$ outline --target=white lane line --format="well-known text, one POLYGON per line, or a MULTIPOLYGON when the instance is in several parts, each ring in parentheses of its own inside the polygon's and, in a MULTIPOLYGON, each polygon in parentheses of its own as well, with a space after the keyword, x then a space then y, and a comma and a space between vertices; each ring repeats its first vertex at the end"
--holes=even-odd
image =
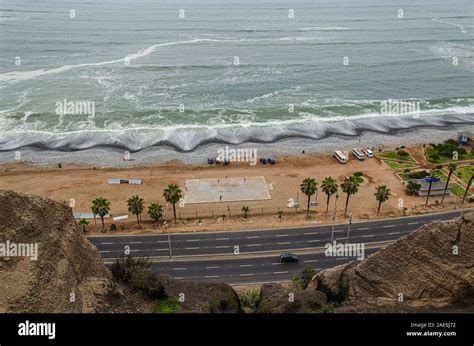
POLYGON ((272 263, 272 265, 281 265, 283 263, 272 263))
POLYGON ((241 274, 238 276, 252 276, 255 274, 241 274))
POLYGON ((408 225, 415 225, 419 223, 417 222, 410 222, 412 223, 408 223, 408 225))
POLYGON ((277 243, 277 245, 288 245, 292 243, 290 242, 279 242, 281 243, 277 243))
POLYGON ((101 253, 109 253, 112 251, 98 251, 101 253))
POLYGON ((141 240, 140 242, 130 242, 130 244, 142 244, 141 240))
POLYGON ((231 238, 216 238, 216 242, 217 241, 229 240, 231 238))
POLYGON ((314 242, 318 242, 321 240, 310 240, 306 242, 310 243, 314 242))
POLYGON ((196 250, 201 248, 199 247, 188 247, 190 248, 185 248, 185 250, 196 250))
POLYGON ((251 267, 254 265, 248 264, 246 265, 241 265, 238 267, 251 267))
POLYGON ((276 237, 286 237, 290 235, 287 234, 283 234, 279 235, 276 235, 276 237))
POLYGON ((175 277, 176 280, 180 280, 184 279, 184 277, 175 277))
POLYGON ((175 271, 180 270, 186 270, 186 268, 172 268, 172 270, 177 270, 175 271))
POLYGON ((304 263, 311 263, 319 261, 317 260, 306 260, 308 261, 304 261, 304 263))
POLYGON ((319 233, 317 232, 307 232, 309 233, 304 233, 304 235, 315 235, 319 233))
POLYGON ((399 232, 391 232, 393 233, 389 233, 389 235, 396 235, 401 233, 399 232))
POLYGON ((246 237, 246 239, 257 239, 261 237, 259 236, 250 236, 246 237))
POLYGON ((250 244, 246 246, 251 247, 261 246, 261 244, 250 244))
POLYGON ((168 243, 168 241, 158 241, 158 243, 168 243))
POLYGON ((371 229, 369 227, 365 227, 363 228, 359 228, 356 230, 366 230, 371 229))
POLYGON ((216 246, 215 248, 217 249, 218 248, 228 248, 231 246, 216 246))
POLYGON ((334 233, 343 232, 345 232, 345 230, 335 230, 334 233))
POLYGON ((273 272, 273 274, 286 274, 289 272, 287 271, 282 271, 278 272, 273 272))
POLYGON ((343 257, 339 258, 339 257, 335 259, 337 260, 345 260, 349 258, 347 257, 343 257))
POLYGON ((130 252, 139 252, 141 250, 130 250, 130 252))
POLYGON ((207 267, 204 268, 208 269, 218 269, 221 267, 217 266, 211 266, 207 267))
POLYGON ((347 237, 342 237, 338 238, 334 238, 337 240, 340 240, 347 239, 347 237))
POLYGON ((374 237, 374 235, 365 235, 361 237, 367 237, 365 238, 370 237, 374 237))
POLYGON ((169 248, 166 248, 162 249, 156 249, 156 251, 167 251, 168 249, 169 248))
POLYGON ((395 226, 393 225, 387 225, 383 226, 383 228, 390 228, 395 226))
POLYGON ((199 239, 189 239, 186 241, 191 242, 198 242, 201 240, 199 239))
POLYGON ((214 275, 210 276, 205 276, 205 278, 219 278, 219 276, 217 275, 214 275))
POLYGON ((103 242, 99 244, 103 245, 111 245, 115 243, 112 242, 103 242))

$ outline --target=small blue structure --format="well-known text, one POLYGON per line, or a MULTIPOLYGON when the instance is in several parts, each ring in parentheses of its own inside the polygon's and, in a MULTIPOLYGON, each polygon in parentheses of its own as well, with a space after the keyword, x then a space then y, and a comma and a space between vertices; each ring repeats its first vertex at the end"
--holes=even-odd
POLYGON ((432 181, 434 183, 440 182, 441 181, 440 177, 436 177, 432 178, 428 177, 425 177, 424 180, 425 183, 430 183, 432 181))
POLYGON ((469 145, 471 141, 470 135, 469 135, 465 133, 458 133, 458 137, 457 139, 459 144, 462 145, 469 145))

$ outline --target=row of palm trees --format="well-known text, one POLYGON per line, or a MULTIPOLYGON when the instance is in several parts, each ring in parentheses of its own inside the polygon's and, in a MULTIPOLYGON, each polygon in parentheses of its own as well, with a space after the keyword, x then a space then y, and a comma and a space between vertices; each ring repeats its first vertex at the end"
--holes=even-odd
MULTIPOLYGON (((360 175, 352 175, 344 178, 343 182, 340 186, 341 189, 346 195, 344 216, 346 216, 350 197, 358 192, 360 186, 363 181, 360 175)), ((300 186, 301 192, 307 196, 307 216, 309 216, 311 195, 312 196, 317 192, 318 188, 317 184, 314 178, 309 177, 304 179, 300 186)), ((331 196, 338 193, 339 186, 334 178, 330 177, 325 177, 320 186, 322 190, 327 196, 326 210, 325 213, 327 215, 331 196)), ((382 203, 388 200, 391 194, 390 189, 385 185, 378 185, 376 189, 375 195, 376 199, 379 203, 377 213, 379 214, 382 203)))
MULTIPOLYGON (((173 209, 174 223, 176 223, 176 209, 175 205, 179 202, 182 197, 182 191, 177 184, 169 184, 163 191, 163 196, 167 202, 173 204, 173 209)), ((102 224, 102 229, 105 229, 104 218, 110 211, 110 201, 103 197, 98 197, 92 201, 91 210, 93 214, 100 217, 102 224)), ((138 224, 139 226, 141 223, 141 215, 145 209, 145 205, 144 200, 137 195, 134 195, 127 200, 128 211, 133 214, 136 215, 138 224)), ((157 223, 163 216, 163 206, 157 202, 151 202, 147 210, 148 215, 157 223)), ((82 220, 79 223, 84 227, 89 223, 82 220)))

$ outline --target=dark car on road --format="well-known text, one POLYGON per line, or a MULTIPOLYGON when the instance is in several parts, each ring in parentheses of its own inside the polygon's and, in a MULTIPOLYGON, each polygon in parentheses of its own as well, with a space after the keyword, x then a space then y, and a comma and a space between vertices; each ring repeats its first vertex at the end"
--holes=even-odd
POLYGON ((291 263, 298 262, 298 256, 294 254, 288 253, 284 253, 279 256, 279 262, 282 263, 291 263))

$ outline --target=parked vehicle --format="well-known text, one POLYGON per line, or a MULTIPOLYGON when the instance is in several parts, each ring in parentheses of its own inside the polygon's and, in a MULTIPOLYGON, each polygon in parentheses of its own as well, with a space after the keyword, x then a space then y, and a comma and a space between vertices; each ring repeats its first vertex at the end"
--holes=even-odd
POLYGON ((291 263, 298 262, 298 260, 299 260, 297 255, 289 253, 284 253, 279 256, 279 262, 282 263, 291 263))
POLYGON ((353 148, 352 150, 352 154, 359 160, 361 160, 359 161, 365 160, 365 155, 361 150, 357 148, 353 148))
POLYGON ((344 164, 348 161, 348 157, 343 153, 340 151, 336 151, 334 152, 334 156, 340 163, 344 164))
POLYGON ((374 157, 374 154, 372 150, 370 149, 365 149, 364 152, 366 156, 370 158, 374 157))

